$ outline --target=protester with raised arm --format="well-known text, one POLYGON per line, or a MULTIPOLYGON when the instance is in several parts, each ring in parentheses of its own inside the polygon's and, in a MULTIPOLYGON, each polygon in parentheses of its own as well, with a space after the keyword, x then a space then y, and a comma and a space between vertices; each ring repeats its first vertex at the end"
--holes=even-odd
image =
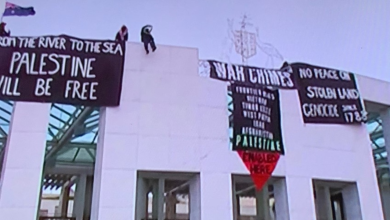
POLYGON ((151 25, 145 25, 141 30, 141 40, 144 44, 144 47, 147 54, 149 54, 149 43, 151 47, 153 52, 156 50, 156 47, 153 36, 151 35, 152 27, 151 25))

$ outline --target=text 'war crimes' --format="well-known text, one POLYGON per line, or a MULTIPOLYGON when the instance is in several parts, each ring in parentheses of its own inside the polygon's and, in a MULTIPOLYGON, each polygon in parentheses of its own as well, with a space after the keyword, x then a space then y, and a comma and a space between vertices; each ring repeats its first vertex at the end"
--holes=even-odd
POLYGON ((76 39, 68 37, 63 37, 44 36, 40 37, 0 37, 0 47, 5 48, 9 47, 22 49, 25 48, 33 49, 38 48, 43 48, 60 50, 67 51, 74 51, 86 53, 94 53, 99 54, 101 53, 106 54, 110 54, 119 55, 123 56, 123 51, 122 45, 116 42, 108 41, 93 41, 80 39, 76 39))
POLYGON ((217 78, 229 81, 248 82, 255 84, 274 86, 289 88, 294 88, 295 86, 294 82, 291 77, 292 77, 292 73, 286 71, 280 70, 274 70, 242 66, 216 62, 212 62, 213 68, 216 70, 217 78))

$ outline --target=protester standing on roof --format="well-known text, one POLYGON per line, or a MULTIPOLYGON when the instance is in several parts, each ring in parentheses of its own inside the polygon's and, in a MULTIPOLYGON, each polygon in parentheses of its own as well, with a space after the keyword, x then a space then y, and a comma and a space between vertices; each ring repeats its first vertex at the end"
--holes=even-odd
POLYGON ((128 30, 126 26, 124 25, 123 25, 116 35, 116 36, 115 40, 120 42, 124 42, 128 40, 128 30))
POLYGON ((2 37, 6 36, 10 36, 10 31, 7 32, 5 29, 6 23, 2 22, 0 24, 0 36, 2 37))
POLYGON ((144 44, 144 47, 147 54, 149 54, 149 43, 151 47, 153 52, 156 50, 156 47, 153 36, 151 35, 152 27, 151 25, 145 25, 141 30, 141 40, 144 44))

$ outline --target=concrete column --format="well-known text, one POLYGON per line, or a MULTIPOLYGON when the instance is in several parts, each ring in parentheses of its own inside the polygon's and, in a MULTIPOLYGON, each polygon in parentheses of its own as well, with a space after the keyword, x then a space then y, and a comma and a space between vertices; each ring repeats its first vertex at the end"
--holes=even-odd
POLYGON ((232 190, 232 178, 230 173, 208 172, 203 172, 200 174, 201 190, 201 220, 213 220, 218 219, 229 220, 233 220, 233 200, 231 196, 232 190))
POLYGON ((238 194, 237 196, 236 187, 236 182, 234 178, 232 180, 232 191, 233 213, 233 220, 237 220, 239 219, 240 211, 240 198, 238 194))
POLYGON ((87 177, 85 174, 79 176, 76 184, 76 188, 74 197, 73 210, 73 216, 76 217, 76 220, 83 220, 84 216, 86 196, 87 181, 87 177))
POLYGON ((241 214, 241 208, 240 197, 239 195, 235 195, 234 202, 233 200, 234 206, 232 207, 235 207, 233 211, 234 215, 234 219, 237 220, 238 220, 241 214))
POLYGON ((286 176, 286 183, 289 213, 289 220, 311 220, 316 219, 316 216, 314 200, 313 187, 311 178, 305 177, 286 176))
POLYGON ((67 186, 62 188, 59 201, 58 212, 59 216, 63 217, 67 217, 69 204, 69 199, 70 187, 67 186))
POLYGON ((158 220, 163 220, 165 219, 164 206, 165 199, 164 195, 165 189, 165 179, 159 179, 158 182, 158 195, 157 199, 158 203, 157 202, 158 212, 158 220))
POLYGON ((0 213, 1 219, 36 219, 38 214, 41 187, 42 183, 42 177, 43 163, 45 154, 46 140, 50 110, 50 104, 31 103, 23 102, 16 102, 13 111, 7 143, 5 147, 5 155, 2 169, 2 173, 0 185, 0 213))
POLYGON ((268 185, 266 184, 262 189, 256 192, 256 208, 257 220, 271 220, 270 212, 269 201, 268 185))
POLYGON ((147 204, 148 198, 147 200, 148 189, 148 185, 144 178, 139 177, 137 181, 137 186, 136 205, 136 212, 135 210, 136 219, 134 220, 139 220, 143 219, 147 217, 147 204))
POLYGON ((166 199, 166 218, 169 219, 176 219, 176 205, 178 201, 175 193, 169 193, 171 194, 167 194, 166 199))
POLYGON ((284 178, 282 179, 276 180, 273 185, 274 189, 275 207, 275 220, 289 220, 289 209, 288 204, 287 191, 286 182, 284 178))
POLYGON ((316 201, 315 199, 316 204, 317 216, 317 220, 332 220, 333 216, 332 215, 332 209, 331 198, 329 187, 323 186, 316 186, 316 201))
POLYGON ((159 190, 158 185, 159 181, 157 180, 153 180, 152 187, 152 196, 153 194, 152 201, 152 219, 158 219, 159 205, 159 190))
POLYGON ((386 220, 390 220, 390 186, 388 185, 381 185, 380 190, 381 194, 382 206, 384 211, 385 219, 386 220))
POLYGON ((360 202, 358 190, 356 184, 350 184, 348 185, 342 189, 342 193, 344 205, 345 218, 348 219, 359 220, 363 220, 361 211, 361 207, 360 202))
POLYGON ((190 193, 189 194, 189 210, 190 214, 189 219, 194 220, 201 220, 201 196, 200 179, 200 175, 196 175, 190 180, 189 189, 190 193))
POLYGON ((90 219, 91 213, 92 199, 93 181, 93 177, 91 176, 87 176, 86 190, 85 195, 84 215, 85 220, 86 219, 90 219))
POLYGON ((136 151, 138 143, 138 136, 128 130, 132 126, 132 122, 128 120, 132 106, 125 102, 120 107, 114 108, 101 108, 99 126, 99 133, 96 154, 96 159, 94 172, 94 182, 92 202, 91 219, 96 220, 129 219, 134 218, 135 214, 136 182, 137 178, 136 163, 136 151))

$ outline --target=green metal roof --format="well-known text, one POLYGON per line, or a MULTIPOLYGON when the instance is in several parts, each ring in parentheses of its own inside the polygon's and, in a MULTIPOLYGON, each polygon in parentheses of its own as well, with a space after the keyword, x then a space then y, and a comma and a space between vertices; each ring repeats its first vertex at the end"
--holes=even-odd
POLYGON ((380 183, 384 182, 390 178, 390 173, 389 166, 387 158, 388 155, 385 146, 385 141, 383 135, 382 121, 381 120, 378 114, 374 113, 369 114, 369 119, 366 125, 367 125, 367 129, 370 135, 371 145, 371 146, 373 150, 373 155, 375 160, 375 164, 377 169, 377 174, 379 182, 380 183))
POLYGON ((53 104, 51 110, 48 130, 47 143, 47 153, 46 158, 47 162, 55 161, 57 163, 66 163, 64 164, 81 163, 83 164, 88 163, 93 164, 95 160, 96 145, 98 132, 99 113, 99 109, 95 108, 80 106, 76 106, 57 104, 53 104))

